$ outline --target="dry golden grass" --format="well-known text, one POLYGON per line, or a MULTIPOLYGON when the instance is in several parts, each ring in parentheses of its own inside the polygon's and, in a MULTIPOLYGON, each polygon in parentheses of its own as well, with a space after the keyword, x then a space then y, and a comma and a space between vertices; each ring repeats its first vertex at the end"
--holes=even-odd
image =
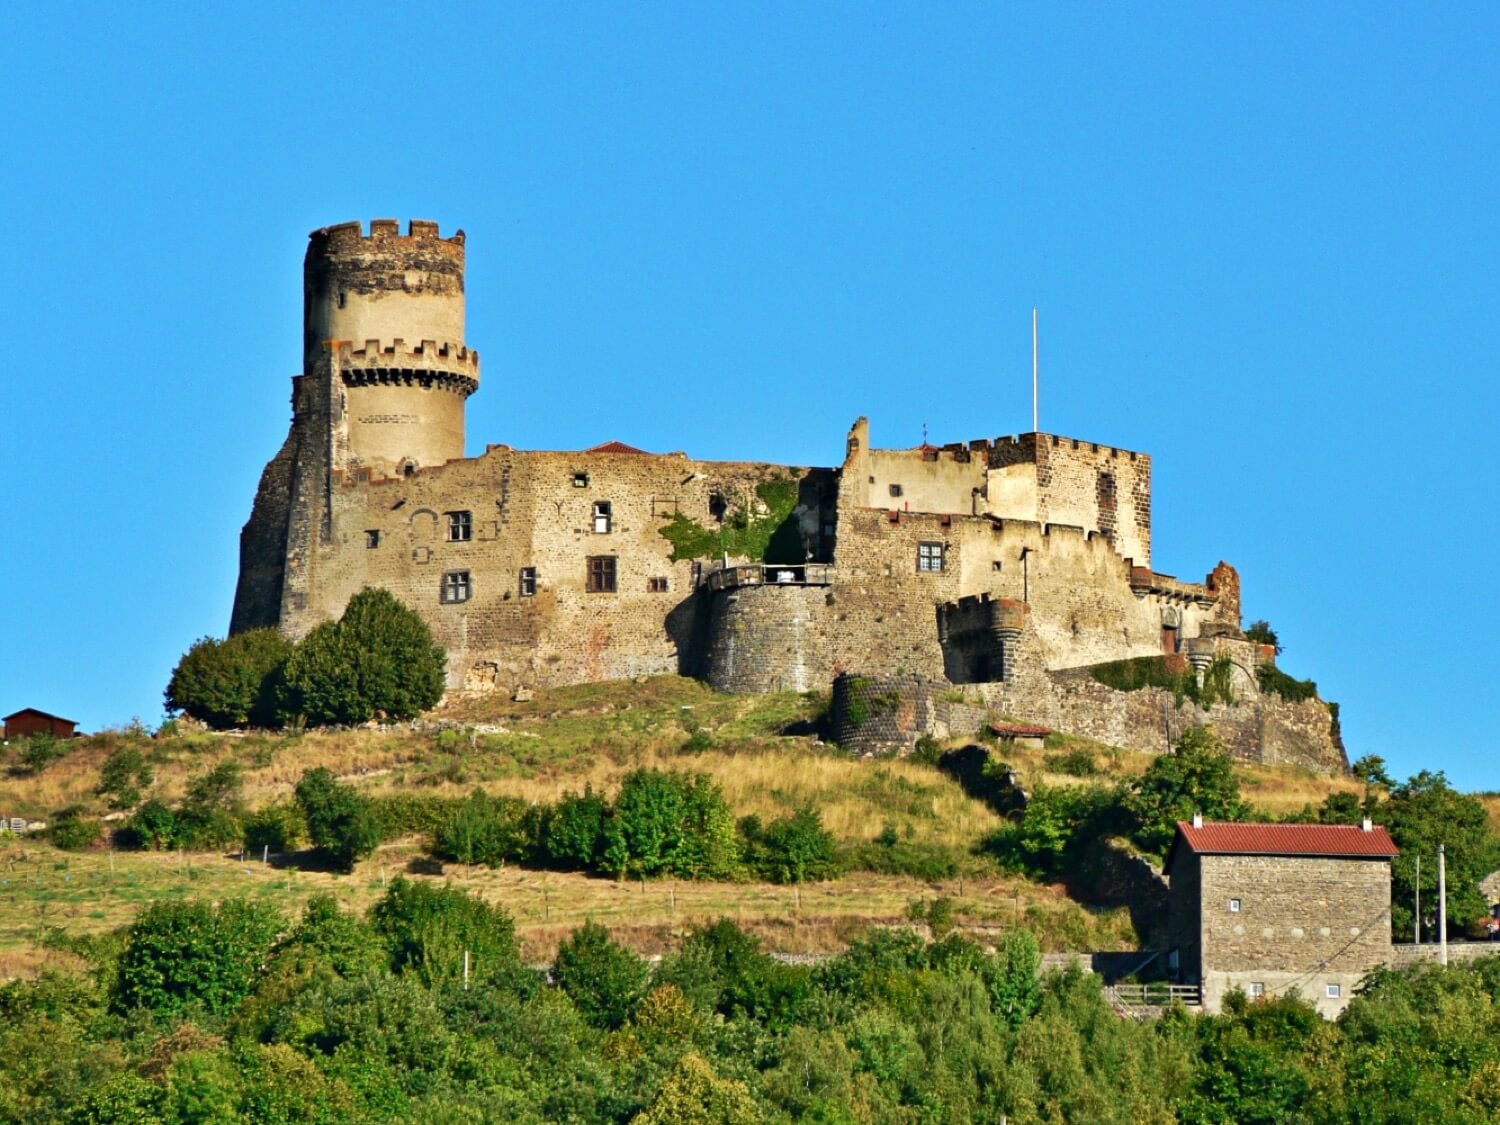
POLYGON ((48 929, 74 936, 101 933, 127 925, 149 903, 160 900, 244 897, 271 902, 287 913, 297 912, 312 894, 330 893, 350 910, 366 911, 396 875, 451 884, 504 907, 514 917, 526 957, 534 961, 550 959, 560 939, 589 919, 609 926, 623 942, 647 955, 673 948, 690 928, 720 918, 729 917, 766 939, 768 948, 787 951, 835 951, 868 923, 900 923, 912 901, 943 896, 953 899, 958 917, 981 926, 1028 925, 1049 950, 1132 948, 1136 939, 1125 911, 1093 911, 1071 901, 1058 889, 1003 875, 931 882, 905 877, 858 874, 833 882, 792 887, 758 883, 724 884, 672 880, 628 883, 577 874, 450 865, 439 875, 408 873, 420 847, 408 841, 385 846, 349 875, 241 862, 232 857, 135 852, 64 853, 43 844, 11 844, 0 853, 7 909, 0 916, 0 978, 31 975, 63 957, 42 944, 48 929))

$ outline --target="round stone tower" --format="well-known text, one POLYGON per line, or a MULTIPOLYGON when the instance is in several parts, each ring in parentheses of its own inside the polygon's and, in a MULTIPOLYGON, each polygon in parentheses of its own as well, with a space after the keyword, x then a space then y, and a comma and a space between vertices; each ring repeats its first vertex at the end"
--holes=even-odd
POLYGON ((313 231, 304 262, 304 371, 309 374, 326 372, 341 403, 334 434, 334 468, 368 468, 380 475, 397 475, 465 456, 465 400, 479 385, 479 356, 465 347, 464 234, 441 238, 437 223, 413 220, 404 235, 395 220, 373 220, 366 235, 357 221, 313 231))

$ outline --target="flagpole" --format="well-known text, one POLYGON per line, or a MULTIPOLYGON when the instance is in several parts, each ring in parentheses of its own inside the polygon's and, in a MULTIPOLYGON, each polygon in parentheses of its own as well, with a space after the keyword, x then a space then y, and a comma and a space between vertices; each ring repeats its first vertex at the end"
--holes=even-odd
POLYGON ((1034 305, 1033 310, 1033 432, 1039 432, 1039 345, 1038 322, 1038 308, 1034 305))

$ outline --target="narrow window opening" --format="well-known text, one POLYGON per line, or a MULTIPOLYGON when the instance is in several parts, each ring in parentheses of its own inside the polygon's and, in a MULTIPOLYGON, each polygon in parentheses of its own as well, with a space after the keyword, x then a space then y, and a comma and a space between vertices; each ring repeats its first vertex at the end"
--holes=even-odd
POLYGON ((668 579, 665 577, 652 577, 648 579, 648 592, 653 593, 663 593, 668 592, 668 579))
POLYGON ((520 569, 519 592, 521 597, 530 597, 535 596, 537 589, 537 571, 535 567, 528 567, 520 569))
POLYGON ((461 542, 472 540, 472 514, 468 511, 456 511, 447 513, 448 519, 448 541, 461 542))
POLYGON ((441 601, 446 604, 465 602, 470 598, 472 590, 469 570, 446 572, 443 576, 441 590, 441 601))
POLYGON ((610 501, 598 501, 593 504, 593 532, 600 534, 606 534, 612 531, 612 507, 610 501))
POLYGON ((337 307, 342 309, 346 307, 347 299, 346 291, 342 290, 338 290, 337 299, 337 307))
POLYGON ((378 548, 381 540, 381 532, 377 529, 370 529, 365 531, 366 548, 371 549, 378 548))
POLYGON ((900 498, 903 494, 903 486, 898 483, 893 483, 889 485, 889 495, 893 498, 900 498))
POLYGON ((586 583, 586 591, 592 593, 617 592, 617 559, 613 556, 589 556, 587 560, 586 583))
POLYGON ((1228 907, 1230 913, 1240 913, 1242 909, 1242 901, 1238 898, 1233 898, 1229 900, 1228 907))
POLYGON ((727 499, 721 494, 716 492, 709 496, 709 512, 712 518, 722 523, 726 516, 728 507, 727 499))
POLYGON ((574 473, 572 484, 576 488, 587 488, 589 485, 589 476, 586 472, 574 473))

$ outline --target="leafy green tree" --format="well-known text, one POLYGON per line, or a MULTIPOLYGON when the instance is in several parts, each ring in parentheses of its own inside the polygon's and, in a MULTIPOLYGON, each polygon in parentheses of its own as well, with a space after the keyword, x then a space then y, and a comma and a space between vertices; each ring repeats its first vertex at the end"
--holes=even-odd
POLYGON ((1279 641, 1278 634, 1264 618, 1253 622, 1245 629, 1245 636, 1247 640, 1259 644, 1273 646, 1275 652, 1278 656, 1283 652, 1283 648, 1279 641))
POLYGON ((350 787, 339 783, 328 769, 320 767, 305 772, 294 793, 301 809, 312 844, 328 855, 345 870, 352 870, 356 861, 373 853, 381 839, 367 799, 350 787))
POLYGON ((663 960, 656 975, 656 985, 675 985, 686 997, 702 1008, 715 1010, 728 1017, 741 1016, 779 1030, 793 1025, 809 994, 810 974, 804 968, 782 964, 761 951, 760 941, 726 918, 691 932, 678 953, 663 960))
POLYGON ((48 732, 39 732, 26 737, 20 744, 17 754, 20 772, 34 776, 43 772, 54 762, 65 756, 67 752, 67 743, 48 732))
POLYGON ((802 808, 789 816, 781 818, 762 828, 757 818, 747 818, 739 825, 746 844, 746 859, 753 872, 768 881, 785 884, 836 878, 840 872, 836 840, 823 827, 820 814, 812 808, 802 808))
POLYGON ((666 1080, 650 1107, 632 1119, 633 1125, 753 1125, 764 1119, 745 1082, 720 1077, 701 1056, 690 1053, 683 1056, 666 1080))
POLYGON ((1350 768, 1352 775, 1365 783, 1363 810, 1366 815, 1373 815, 1373 811, 1378 804, 1380 791, 1389 791, 1394 784, 1386 769, 1384 759, 1377 755, 1365 755, 1354 762, 1350 768))
POLYGON ((240 817, 243 811, 242 791, 242 772, 237 763, 227 760, 190 780, 181 806, 176 812, 175 843, 179 846, 194 848, 225 847, 239 843, 244 835, 240 817))
POLYGON ((533 850, 529 808, 525 802, 515 798, 490 796, 477 789, 445 822, 435 834, 434 855, 460 863, 499 867, 506 862, 523 859, 533 850))
POLYGON ((1095 785, 1059 786, 1037 785, 1018 820, 1005 826, 988 843, 988 849, 995 853, 1004 865, 1034 878, 1056 877, 1069 871, 1080 848, 1110 834, 1118 818, 1119 794, 1113 789, 1095 785))
POLYGON ((1376 807, 1375 820, 1386 826, 1402 854, 1392 865, 1392 928, 1400 936, 1412 934, 1416 856, 1422 856, 1421 883, 1425 925, 1435 925, 1437 897, 1437 847, 1444 845, 1447 880, 1447 913, 1450 932, 1455 936, 1486 913, 1489 906, 1477 884, 1500 865, 1500 842, 1489 826, 1486 808, 1478 798, 1455 791, 1442 772, 1422 771, 1392 789, 1388 800, 1376 807))
POLYGON ((386 590, 369 587, 352 597, 339 621, 316 626, 288 657, 278 685, 278 711, 285 722, 301 718, 316 725, 364 723, 375 717, 387 721, 407 720, 436 705, 443 695, 446 656, 421 616, 386 590))
POLYGON ((151 785, 154 778, 154 771, 138 747, 127 744, 118 748, 105 760, 100 772, 100 779, 96 789, 97 794, 107 798, 110 808, 120 810, 133 808, 140 803, 143 790, 151 785))
POLYGON ((270 726, 275 724, 274 683, 294 646, 275 629, 267 628, 242 632, 222 641, 206 636, 193 644, 177 665, 165 690, 165 702, 168 712, 183 712, 219 730, 249 725, 270 726))
POLYGON ((543 812, 537 834, 537 858, 548 865, 568 870, 591 870, 600 863, 605 845, 605 825, 609 810, 606 802, 587 786, 582 794, 567 793, 554 805, 543 812))
POLYGON ((512 981, 521 973, 520 957, 511 916, 505 911, 456 889, 396 878, 370 915, 376 930, 388 943, 393 971, 411 974, 427 985, 462 980, 465 951, 469 953, 470 977, 474 984, 512 981))
POLYGON ((263 905, 233 899, 218 906, 203 901, 157 902, 148 907, 130 928, 118 965, 113 992, 113 1005, 121 1013, 139 1007, 170 1014, 197 1003, 213 1014, 225 1014, 250 992, 283 922, 279 914, 263 905))
POLYGON ((267 852, 280 854, 293 850, 308 834, 306 819, 301 806, 294 802, 281 801, 263 807, 248 815, 243 819, 245 847, 253 853, 267 852))
POLYGON ((177 847, 179 835, 176 813, 161 800, 153 798, 142 803, 127 822, 121 836, 121 842, 126 846, 162 850, 168 850, 177 847))
POLYGON ((644 997, 650 977, 649 969, 641 958, 613 941, 605 927, 590 921, 561 943, 553 967, 553 977, 591 1024, 606 1029, 616 1029, 624 1024, 644 997))
POLYGON ((1174 838, 1176 822, 1190 820, 1196 812, 1209 819, 1236 820, 1248 816, 1250 807, 1242 800, 1232 763, 1220 740, 1209 728, 1201 727, 1185 730, 1173 751, 1158 757, 1125 793, 1122 804, 1135 820, 1134 839, 1144 849, 1161 855, 1174 838))
POLYGON ((692 775, 641 768, 626 776, 605 825, 602 861, 605 871, 618 876, 674 876, 699 879, 732 879, 739 866, 739 849, 733 817, 719 787, 703 774, 692 775))
POLYGON ((68 851, 83 851, 99 840, 102 825, 98 819, 88 816, 81 807, 74 806, 63 810, 52 817, 47 829, 47 838, 58 848, 68 851))

